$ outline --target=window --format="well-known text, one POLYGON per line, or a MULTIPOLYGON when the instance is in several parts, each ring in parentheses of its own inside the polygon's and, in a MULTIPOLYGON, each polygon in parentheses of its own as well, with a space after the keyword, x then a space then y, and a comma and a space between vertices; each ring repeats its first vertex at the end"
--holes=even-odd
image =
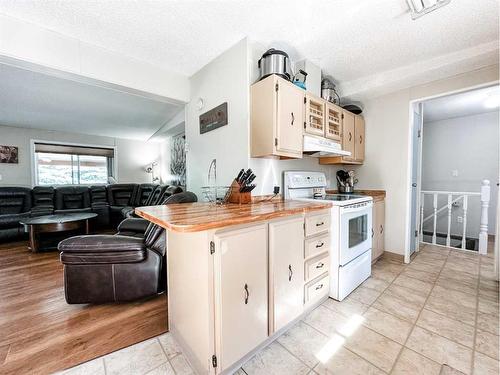
POLYGON ((102 184, 108 182, 108 177, 112 176, 113 167, 114 149, 98 148, 53 144, 39 143, 35 143, 35 163, 36 185, 43 185, 87 184, 102 184))

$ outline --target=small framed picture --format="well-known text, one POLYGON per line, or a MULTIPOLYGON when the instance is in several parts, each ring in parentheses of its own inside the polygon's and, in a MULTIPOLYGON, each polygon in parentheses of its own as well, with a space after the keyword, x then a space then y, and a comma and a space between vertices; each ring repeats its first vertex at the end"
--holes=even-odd
POLYGON ((0 163, 13 163, 17 164, 18 162, 18 147, 14 146, 6 146, 0 145, 0 163))

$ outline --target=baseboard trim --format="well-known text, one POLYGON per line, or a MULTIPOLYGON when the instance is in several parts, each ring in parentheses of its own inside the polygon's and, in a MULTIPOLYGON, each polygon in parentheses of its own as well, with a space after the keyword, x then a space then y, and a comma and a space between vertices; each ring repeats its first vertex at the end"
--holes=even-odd
POLYGON ((404 255, 391 252, 385 250, 381 258, 402 263, 404 263, 404 255))

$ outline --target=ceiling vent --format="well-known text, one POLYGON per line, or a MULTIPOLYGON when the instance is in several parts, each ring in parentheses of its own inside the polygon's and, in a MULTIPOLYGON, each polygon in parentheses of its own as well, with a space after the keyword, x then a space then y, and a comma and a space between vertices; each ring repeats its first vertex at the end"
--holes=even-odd
POLYGON ((407 0, 408 4, 410 8, 411 14, 412 19, 414 20, 437 9, 449 4, 452 0, 407 0))

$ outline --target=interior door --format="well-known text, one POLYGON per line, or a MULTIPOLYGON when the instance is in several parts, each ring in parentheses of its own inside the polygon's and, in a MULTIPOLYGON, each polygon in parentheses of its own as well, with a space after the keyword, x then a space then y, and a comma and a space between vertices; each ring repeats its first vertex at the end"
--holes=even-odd
POLYGON ((343 123, 342 127, 343 127, 342 133, 343 135, 342 140, 343 150, 351 152, 351 156, 346 156, 343 158, 350 160, 354 159, 355 155, 355 144, 354 140, 355 138, 354 117, 355 115, 347 111, 343 111, 343 123))
POLYGON ((420 189, 419 185, 420 175, 421 150, 422 134, 423 128, 422 105, 422 103, 414 104, 412 131, 412 159, 411 182, 411 206, 410 229, 409 254, 410 258, 414 252, 418 250, 419 242, 419 228, 418 224, 419 210, 419 193, 420 189))
POLYGON ((265 340, 268 335, 268 290, 267 275, 268 271, 267 256, 267 226, 264 224, 220 233, 215 235, 215 249, 216 263, 215 267, 216 313, 216 347, 219 365, 219 371, 226 369, 265 340))
POLYGON ((304 298, 303 294, 304 272, 304 221, 303 217, 287 220, 282 220, 269 223, 270 269, 270 276, 272 288, 273 326, 270 327, 272 332, 277 331, 299 316, 303 311, 304 298))
POLYGON ((303 144, 304 103, 304 91, 290 83, 281 79, 277 79, 278 86, 277 97, 277 141, 276 150, 285 152, 298 153, 302 154, 303 144))
POLYGON ((356 115, 355 118, 355 159, 358 161, 363 161, 365 157, 365 121, 362 116, 356 115))

